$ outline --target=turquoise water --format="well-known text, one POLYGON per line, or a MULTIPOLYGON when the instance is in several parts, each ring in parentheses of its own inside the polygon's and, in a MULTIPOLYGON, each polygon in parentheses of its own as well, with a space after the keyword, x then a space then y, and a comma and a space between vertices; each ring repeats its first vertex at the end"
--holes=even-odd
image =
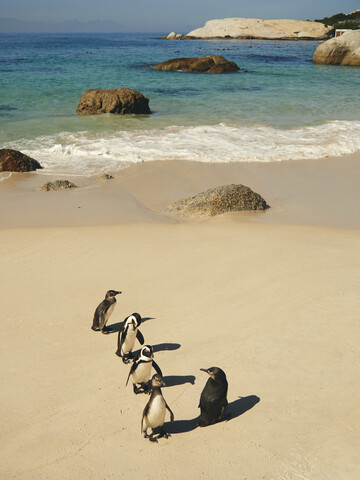
POLYGON ((176 158, 204 161, 273 161, 346 154, 360 149, 360 111, 359 104, 360 68, 313 65, 311 59, 318 42, 255 41, 222 40, 202 41, 166 41, 153 34, 34 35, 0 35, 0 138, 2 147, 16 148, 38 159, 48 170, 87 174, 115 170, 133 162, 176 158), (115 88, 128 87, 139 91, 149 98, 152 115, 136 116, 79 116, 74 113, 81 95, 88 88, 115 88), (170 58, 189 56, 203 56, 211 54, 222 55, 238 64, 240 73, 223 75, 192 74, 154 71, 148 67, 170 58))

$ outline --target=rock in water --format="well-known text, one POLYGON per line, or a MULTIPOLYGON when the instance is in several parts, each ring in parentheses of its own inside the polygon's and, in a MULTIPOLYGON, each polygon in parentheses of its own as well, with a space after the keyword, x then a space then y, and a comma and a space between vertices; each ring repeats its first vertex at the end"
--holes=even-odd
POLYGON ((360 66, 360 30, 346 32, 338 37, 333 38, 319 45, 316 49, 313 56, 313 62, 317 64, 329 64, 347 66, 360 66))
POLYGON ((8 171, 13 172, 24 172, 33 171, 37 169, 42 169, 42 166, 37 161, 30 157, 24 154, 19 151, 10 149, 0 149, 0 172, 8 171))
POLYGON ((207 38, 227 38, 246 39, 250 38, 257 39, 281 39, 288 40, 311 39, 311 40, 329 38, 330 33, 334 28, 330 26, 327 27, 323 24, 318 22, 291 20, 284 19, 274 20, 251 19, 245 18, 226 18, 211 20, 206 22, 204 27, 192 31, 183 37, 186 39, 207 38))
POLYGON ((103 113, 122 114, 150 114, 151 112, 148 104, 150 100, 137 91, 126 88, 121 88, 117 89, 89 89, 83 93, 76 111, 77 114, 99 114, 103 113))
POLYGON ((258 194, 252 191, 250 188, 243 185, 236 185, 232 184, 207 190, 193 197, 178 201, 169 206, 166 211, 172 213, 177 213, 184 217, 192 218, 209 217, 229 212, 249 210, 264 210, 269 208, 264 199, 258 194))
POLYGON ((236 63, 226 60, 223 56, 213 56, 197 57, 183 58, 171 59, 151 67, 157 70, 170 71, 195 72, 208 73, 230 73, 237 72, 239 68, 236 63))
POLYGON ((73 183, 67 180, 57 180, 53 182, 48 182, 38 188, 38 190, 45 191, 66 189, 77 188, 77 186, 73 183))

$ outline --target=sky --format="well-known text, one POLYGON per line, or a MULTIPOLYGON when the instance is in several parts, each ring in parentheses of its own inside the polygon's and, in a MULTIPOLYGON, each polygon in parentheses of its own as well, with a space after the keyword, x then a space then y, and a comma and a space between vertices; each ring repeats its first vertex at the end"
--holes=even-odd
POLYGON ((271 19, 285 18, 303 20, 321 18, 341 12, 346 13, 356 9, 360 9, 360 0, 209 0, 0 0, 0 18, 27 21, 45 22, 49 24, 77 19, 82 22, 98 20, 103 21, 116 21, 122 26, 123 31, 144 32, 166 32, 187 33, 192 29, 202 27, 207 20, 219 18, 236 17, 271 19))

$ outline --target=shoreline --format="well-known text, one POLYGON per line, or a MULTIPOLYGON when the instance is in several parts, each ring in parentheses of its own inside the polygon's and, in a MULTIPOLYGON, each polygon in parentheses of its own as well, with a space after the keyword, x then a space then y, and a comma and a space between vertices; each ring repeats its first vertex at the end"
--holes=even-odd
POLYGON ((0 228, 113 225, 131 223, 184 223, 183 218, 165 213, 164 209, 174 201, 193 196, 207 189, 231 183, 242 183, 263 196, 271 208, 265 212, 240 212, 231 214, 236 220, 275 224, 293 224, 342 228, 360 228, 360 218, 356 208, 360 201, 359 186, 357 180, 360 176, 360 151, 340 157, 332 157, 315 160, 302 160, 275 162, 221 163, 207 163, 183 160, 143 162, 135 164, 116 173, 114 179, 100 181, 98 176, 89 176, 37 173, 13 173, 10 178, 0 182, 0 228), (36 191, 39 186, 57 178, 68 179, 80 187, 72 190, 44 192, 36 191))

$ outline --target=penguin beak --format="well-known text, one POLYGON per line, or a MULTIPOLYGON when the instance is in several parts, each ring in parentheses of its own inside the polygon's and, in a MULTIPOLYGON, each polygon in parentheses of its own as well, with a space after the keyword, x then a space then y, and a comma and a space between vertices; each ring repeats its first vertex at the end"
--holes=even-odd
POLYGON ((123 293, 120 291, 115 291, 115 295, 123 293))
POLYGON ((208 370, 209 369, 206 369, 200 368, 200 370, 206 373, 210 374, 208 370))

